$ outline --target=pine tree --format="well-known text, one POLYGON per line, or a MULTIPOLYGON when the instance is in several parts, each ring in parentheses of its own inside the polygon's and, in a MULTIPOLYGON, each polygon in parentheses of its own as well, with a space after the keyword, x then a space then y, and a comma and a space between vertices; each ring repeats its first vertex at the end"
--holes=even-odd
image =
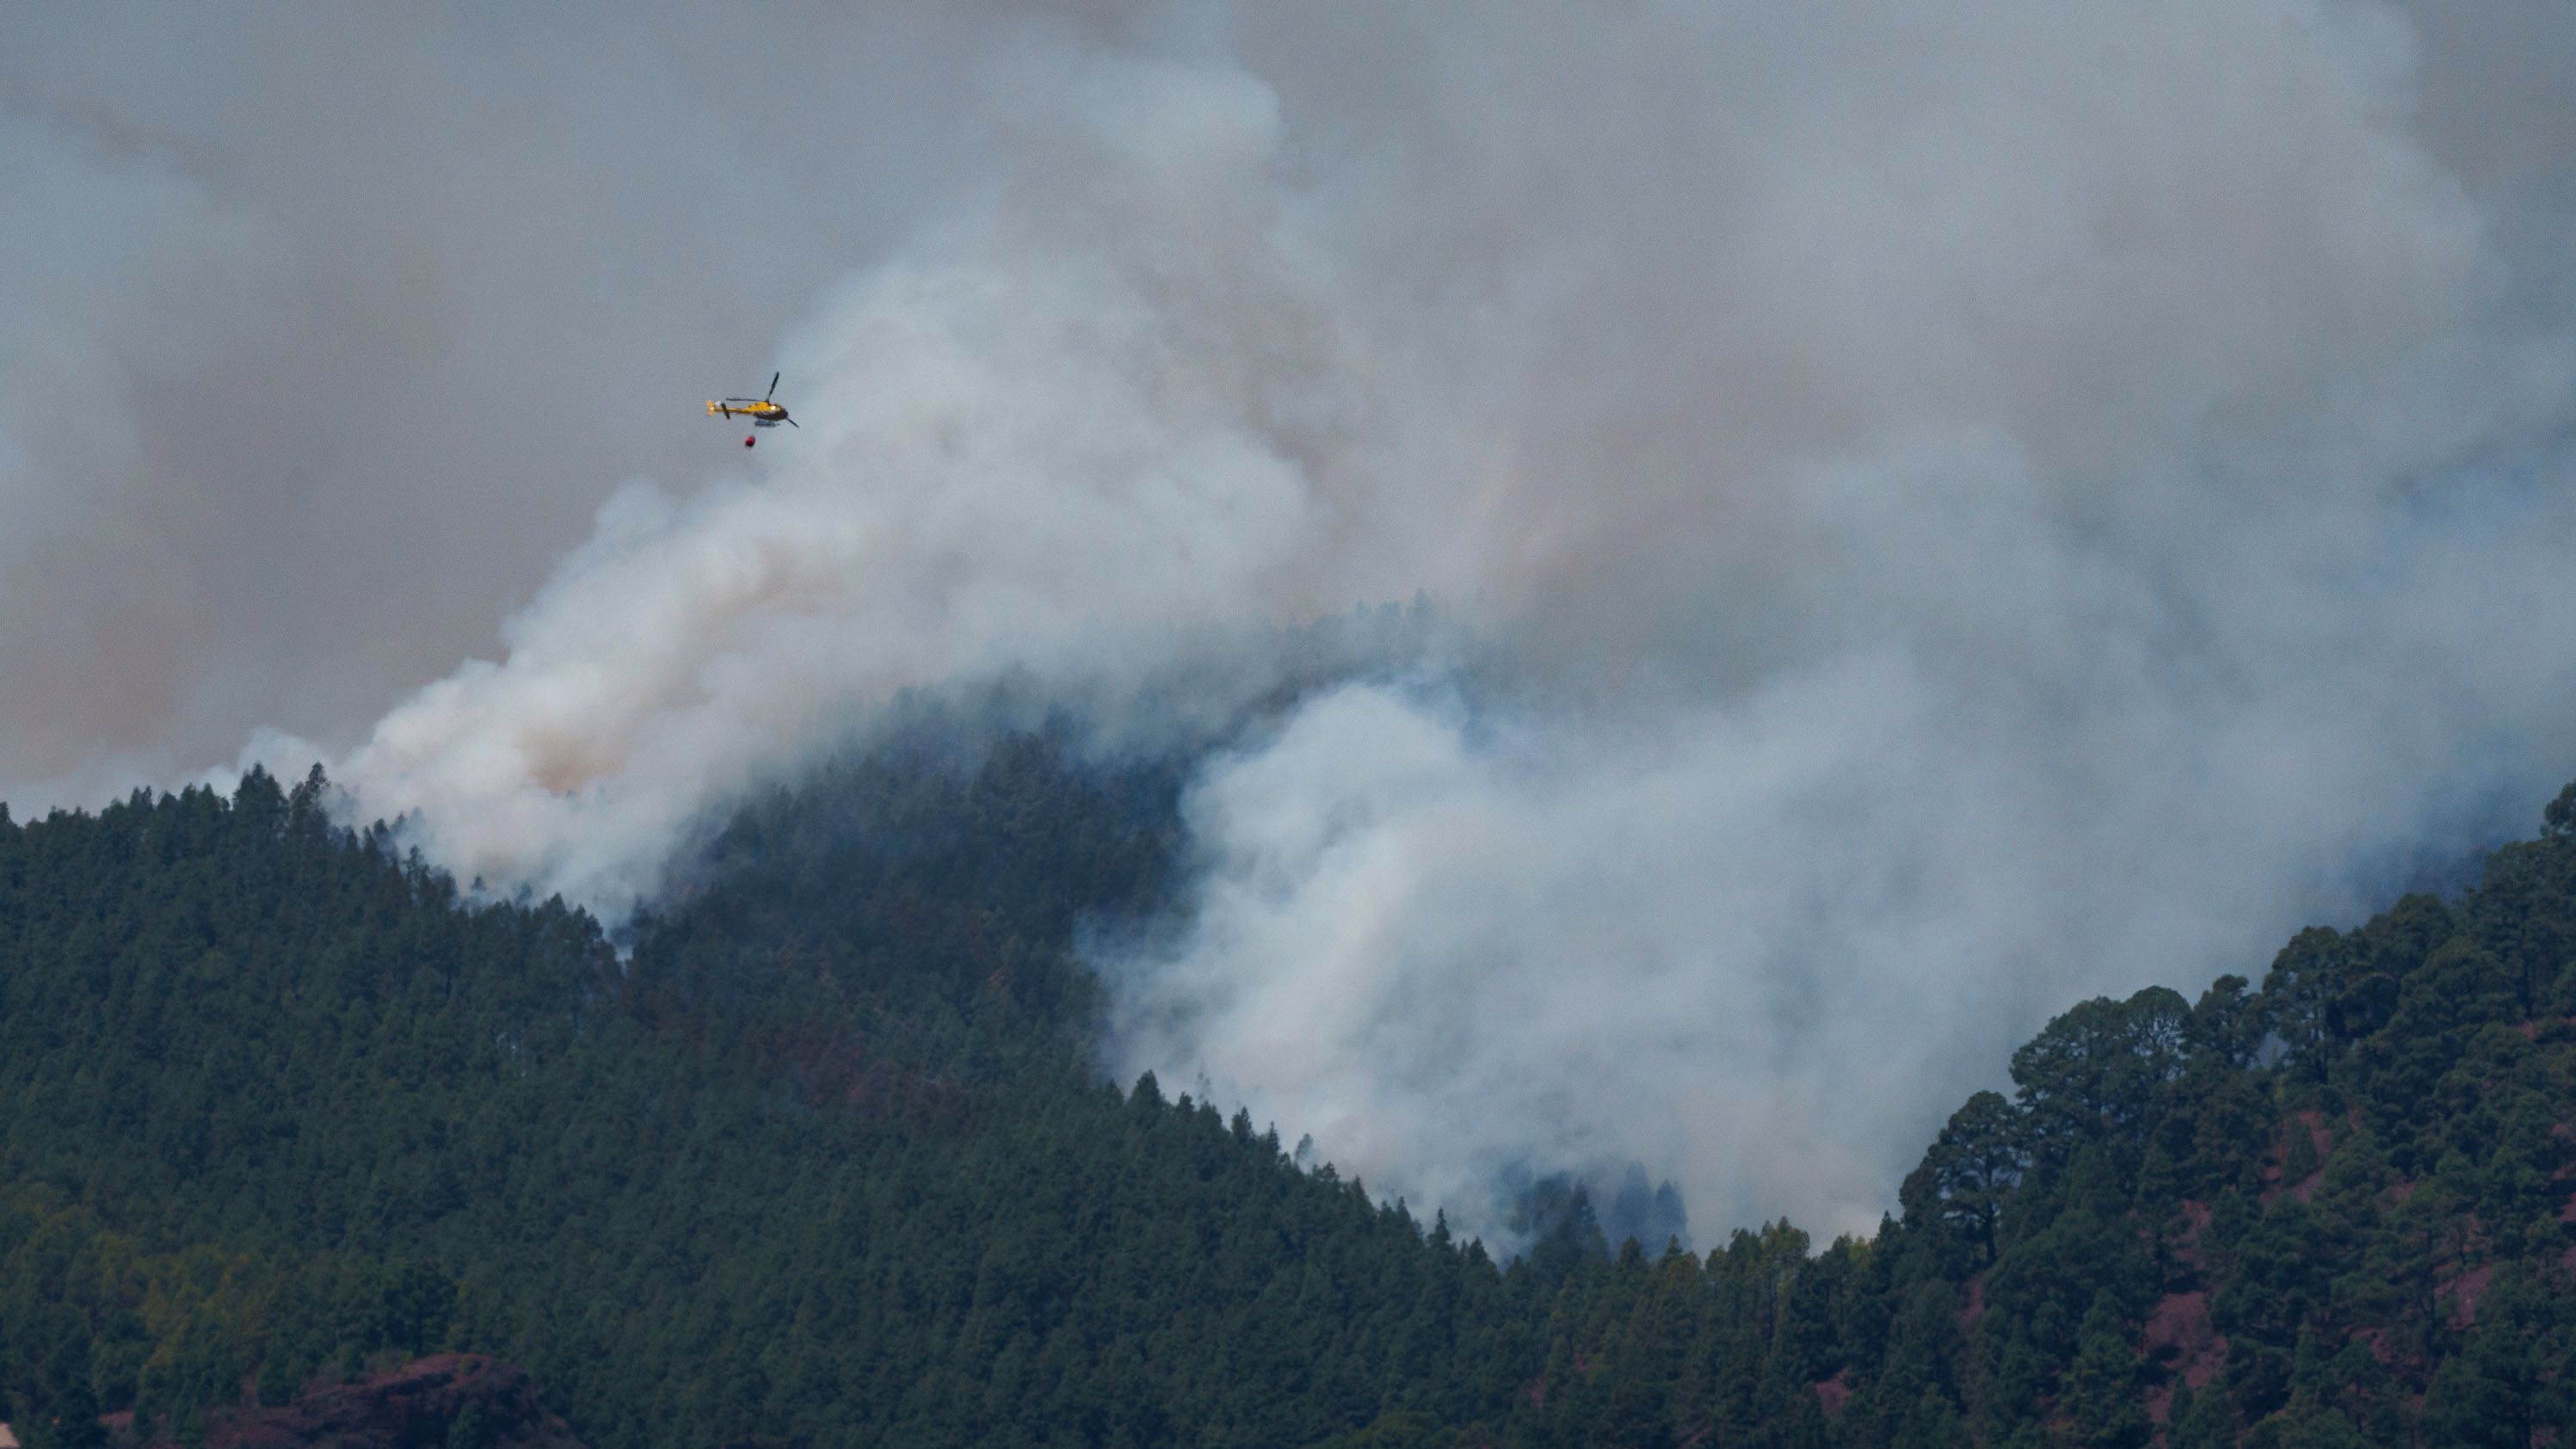
POLYGON ((2080 1326, 2077 1355, 2067 1375, 2060 1406, 2073 1425, 2073 1442, 2088 1449, 2140 1449, 2153 1432, 2142 1405, 2139 1366, 2116 1299, 2108 1290, 2097 1293, 2080 1326))

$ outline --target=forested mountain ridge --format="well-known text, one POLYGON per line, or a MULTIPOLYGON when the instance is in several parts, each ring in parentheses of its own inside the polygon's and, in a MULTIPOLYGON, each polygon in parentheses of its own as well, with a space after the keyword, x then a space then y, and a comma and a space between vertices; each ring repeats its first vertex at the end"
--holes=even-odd
POLYGON ((0 830, 0 1380, 26 1423, 80 1425, 122 1409, 185 1439, 246 1384, 263 1401, 443 1347, 522 1361, 590 1444, 2147 1444, 2527 1444, 2571 1439, 2576 1181, 2576 786, 2456 900, 2411 897, 2358 930, 2302 932, 2259 983, 2225 977, 2193 1003, 2163 989, 2077 1005, 2013 1057, 2014 1093, 1972 1097, 1901 1186, 1899 1218, 1820 1250, 1786 1223, 1738 1233, 1705 1256, 1604 1245, 1578 1195, 1508 1268, 1330 1173, 1303 1171, 1241 1114, 1097 1084, 1086 1062, 1092 986, 1070 948, 1077 924, 1158 909, 1174 863, 1176 768, 1084 765, 1039 731, 966 764, 874 758, 744 812, 687 902, 641 925, 623 962, 586 917, 553 903, 474 907, 378 834, 332 828, 321 780, 149 797, 0 830))
POLYGON ((1769 1295, 1711 1284, 1733 1260, 1776 1261, 1768 1237, 1743 1234, 1704 1264, 1629 1253, 1552 1316, 1550 1369, 1497 1435, 1526 1442, 1649 1441, 1879 1445, 2518 1445, 2576 1441, 2576 796, 2573 785, 2548 807, 2541 839, 2493 852, 2476 887, 2454 902, 2413 895, 2353 933, 2308 929, 2279 954, 2260 986, 2224 976, 2192 1004, 2163 987, 2077 1005, 2013 1056, 2014 1096, 1979 1092, 1953 1117, 1901 1190, 1903 1218, 1781 1271, 1769 1295))
MULTIPOLYGON (((187 1434, 199 1408, 234 1398, 246 1377, 273 1403, 308 1381, 444 1346, 498 1352, 531 1367, 585 1440, 605 1444, 876 1441, 1307 1442, 1401 1401, 1461 1414, 1475 1370, 1424 1305, 1503 1289, 1478 1251, 1426 1245, 1412 1218, 1289 1162, 1274 1137, 1143 1084, 1124 1094, 1092 1080, 1079 1028, 1032 1008, 1078 979, 1058 931, 1069 916, 1041 890, 977 901, 994 880, 1084 878, 1084 853, 1104 776, 1071 770, 1042 736, 1005 745, 963 776, 854 772, 830 792, 846 826, 817 839, 898 842, 886 855, 837 862, 876 879, 902 950, 781 929, 715 933, 700 915, 650 924, 623 965, 588 919, 554 904, 466 908, 440 876, 326 822, 318 778, 290 793, 255 774, 229 802, 201 789, 0 830, 0 1368, 25 1420, 88 1402, 187 1434), (1425 1371, 1390 1388, 1391 1338, 1425 1371), (1350 1305, 1392 1295, 1405 1308, 1347 1323, 1350 1305)), ((700 911, 734 910, 722 871, 697 896, 700 911)))

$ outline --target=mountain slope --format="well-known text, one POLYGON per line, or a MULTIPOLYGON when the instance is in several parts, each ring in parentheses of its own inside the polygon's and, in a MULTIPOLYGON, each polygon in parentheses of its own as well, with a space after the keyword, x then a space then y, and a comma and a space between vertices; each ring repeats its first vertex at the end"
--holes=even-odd
POLYGON ((685 903, 641 925, 623 961, 588 919, 559 905, 473 906, 378 835, 333 830, 321 780, 152 798, 0 829, 0 1376, 24 1423, 130 1409, 184 1437, 247 1382, 264 1402, 441 1348, 499 1354, 530 1366, 580 1438, 598 1444, 1920 1444, 2519 1443, 2569 1433, 2576 1025, 2576 787, 2456 901, 2413 897, 2354 932, 2303 932, 2262 980, 2080 1003, 2014 1056, 2015 1094, 1972 1097, 1901 1187, 1902 1217, 1821 1250, 1785 1222, 1740 1232, 1707 1255, 1606 1248, 1580 1195, 1555 1201, 1550 1232, 1508 1269, 1326 1172, 1306 1173, 1242 1116, 1096 1083, 1086 1065, 1091 985, 1069 949, 1078 924, 1156 911, 1172 864, 1176 770, 1079 764, 1042 730, 967 760, 881 755, 744 813, 685 903))
POLYGON ((1108 808, 1043 739, 1022 739, 963 776, 907 769, 845 789, 833 806, 900 850, 832 860, 871 932, 762 927, 757 902, 719 871, 688 916, 653 924, 624 964, 587 919, 556 905, 463 907, 443 878, 324 823, 318 778, 289 794, 256 775, 229 802, 199 790, 0 830, 0 1368, 33 1417, 66 1398, 185 1426, 249 1375, 273 1403, 309 1380, 445 1346, 497 1352, 529 1365, 590 1442, 692 1444, 766 1434, 819 1442, 1073 1437, 1095 1442, 1301 1443, 1415 1398, 1455 1415, 1489 1350, 1417 1306, 1504 1293, 1502 1275, 1475 1250, 1426 1245, 1412 1219, 1289 1163, 1275 1139, 1193 1103, 1096 1086, 1081 1063, 1080 987, 1064 953, 1075 908, 1117 904, 1083 887, 1092 837, 1053 828, 1108 808), (1398 1341, 1425 1371, 1391 1376, 1398 1341))

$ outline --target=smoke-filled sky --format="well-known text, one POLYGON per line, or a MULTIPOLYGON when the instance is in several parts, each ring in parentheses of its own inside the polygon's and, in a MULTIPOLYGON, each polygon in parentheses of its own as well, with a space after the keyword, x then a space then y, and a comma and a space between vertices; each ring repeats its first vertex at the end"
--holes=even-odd
POLYGON ((2463 6, 2228 0, 2136 7, 2013 0, 1524 6, 1103 4, 542 8, 0 14, 0 786, 22 812, 251 759, 327 761, 365 817, 415 811, 420 842, 462 873, 627 910, 734 791, 792 774, 898 690, 1018 675, 1147 740, 1132 684, 1183 663, 1257 688, 1263 629, 1419 593, 1512 687, 1414 657, 1317 697, 1203 767, 1187 803, 1198 892, 1184 931, 1100 962, 1117 1004, 1105 1065, 1237 1099, 1385 1190, 1490 1227, 1493 1183, 1515 1168, 1672 1176, 1704 1231, 1782 1212, 1830 1229, 1872 1222, 1930 1129, 2045 1017, 2085 995, 2259 970, 2296 924, 2347 916, 2415 859, 2519 829, 2576 764, 2576 270, 2576 12, 2554 0, 2463 6), (749 451, 697 405, 778 369, 799 423, 749 451))

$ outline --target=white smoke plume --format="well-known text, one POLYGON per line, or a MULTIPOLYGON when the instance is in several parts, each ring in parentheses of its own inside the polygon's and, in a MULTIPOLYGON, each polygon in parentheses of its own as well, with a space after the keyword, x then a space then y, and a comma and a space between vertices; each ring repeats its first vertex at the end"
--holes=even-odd
POLYGON ((1108 7, 982 11, 892 38, 953 84, 916 98, 943 157, 862 244, 778 353, 798 422, 702 483, 627 486, 502 634, 507 653, 420 690, 347 747, 312 725, 365 814, 413 813, 422 842, 459 871, 620 910, 650 895, 692 830, 752 782, 787 777, 903 688, 1021 673, 1079 700, 1287 623, 1416 592, 1515 658, 1531 685, 1480 705, 1432 677, 1333 690, 1206 767, 1188 801, 1199 886, 1180 940, 1103 962, 1117 1006, 1107 1065, 1241 1100, 1383 1190, 1493 1228, 1492 1183, 1515 1166, 1672 1176, 1704 1226, 1784 1212, 1829 1228, 1872 1222, 1928 1130, 2033 1027, 2082 995, 2250 971, 2300 921, 2349 914, 2396 854, 2511 828, 2576 765, 2568 269, 2548 244, 2576 196, 2560 88, 2487 84, 2537 54, 2576 58, 2576 25, 2545 5, 2498 7, 2492 25, 2328 0, 2196 1, 2151 12, 1992 0, 1932 12, 1884 0, 1815 5, 1108 7))

